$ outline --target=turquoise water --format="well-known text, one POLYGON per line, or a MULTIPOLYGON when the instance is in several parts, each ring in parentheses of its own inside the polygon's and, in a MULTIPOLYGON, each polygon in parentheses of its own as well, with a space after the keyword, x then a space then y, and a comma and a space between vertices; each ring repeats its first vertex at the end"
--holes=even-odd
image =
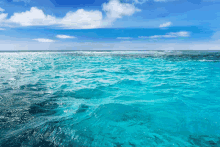
POLYGON ((49 147, 61 146, 68 147, 131 147, 186 146, 200 146, 204 147, 213 146, 220 146, 220 52, 202 51, 161 51, 99 52, 80 51, 76 52, 31 52, 9 53, 0 53, 0 146, 5 147, 11 146, 16 147, 42 146, 49 147))

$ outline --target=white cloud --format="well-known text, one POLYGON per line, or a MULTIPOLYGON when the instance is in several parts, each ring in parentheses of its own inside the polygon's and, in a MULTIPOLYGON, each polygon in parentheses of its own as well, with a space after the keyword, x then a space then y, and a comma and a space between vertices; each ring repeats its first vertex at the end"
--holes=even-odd
POLYGON ((39 42, 43 42, 45 43, 48 42, 46 43, 56 42, 54 40, 42 38, 38 38, 36 39, 32 39, 39 42))
MULTIPOLYGON (((24 12, 15 13, 8 19, 6 19, 7 15, 8 14, 0 14, 0 21, 4 19, 4 23, 8 24, 13 25, 17 24, 21 26, 53 26, 65 28, 70 29, 83 29, 100 28, 104 27, 107 25, 111 25, 115 20, 123 17, 124 16, 130 16, 137 12, 142 10, 136 8, 133 4, 126 3, 122 3, 118 0, 111 0, 107 3, 102 4, 102 10, 106 13, 106 17, 104 19, 102 13, 102 12, 98 10, 93 10, 89 11, 82 9, 78 9, 77 11, 73 12, 71 11, 67 13, 66 14, 63 18, 58 18, 54 16, 45 14, 42 10, 37 8, 38 7, 33 7, 29 10, 24 12)), ((16 1, 25 1, 23 0, 13 0, 16 1)))
POLYGON ((149 0, 133 0, 135 4, 142 4, 146 2, 147 1, 149 0))
POLYGON ((86 11, 82 9, 80 9, 75 12, 68 12, 64 18, 60 20, 57 24, 59 24, 64 27, 72 29, 79 28, 86 29, 93 28, 97 28, 101 26, 102 22, 102 13, 99 11, 98 10, 94 11, 86 11))
POLYGON ((124 16, 130 16, 134 14, 136 12, 142 11, 140 9, 136 8, 133 4, 125 3, 120 3, 119 0, 110 0, 109 3, 104 3, 103 6, 103 11, 105 11, 107 16, 107 19, 110 21, 112 21, 116 19, 121 18, 124 16))
POLYGON ((172 32, 168 34, 179 37, 189 37, 190 35, 190 33, 185 31, 182 31, 178 32, 172 32))
POLYGON ((1 31, 6 29, 4 29, 4 28, 0 28, 1 31))
POLYGON ((30 3, 32 1, 30 0, 13 0, 13 2, 19 2, 30 3))
POLYGON ((6 17, 7 19, 8 14, 6 13, 1 13, 0 16, 0 22, 5 21, 6 17))
POLYGON ((75 38, 77 37, 65 35, 56 35, 57 38, 64 39, 75 38))
POLYGON ((14 13, 14 15, 9 19, 9 23, 10 22, 16 23, 22 26, 47 26, 54 25, 72 29, 82 28, 84 29, 91 28, 95 28, 100 26, 101 25, 102 17, 102 13, 99 11, 86 11, 82 9, 80 9, 75 12, 68 12, 65 17, 60 19, 50 15, 45 15, 43 11, 35 7, 32 7, 30 11, 28 11, 20 13, 14 13))
POLYGON ((168 27, 173 24, 171 23, 173 22, 165 22, 167 23, 160 24, 159 28, 160 27, 161 28, 168 27))
POLYGON ((4 9, 0 7, 0 12, 4 12, 5 10, 4 9))
POLYGON ((43 11, 35 7, 33 7, 29 10, 31 11, 28 11, 20 13, 14 13, 9 20, 9 22, 11 22, 19 24, 22 26, 41 26, 52 25, 56 24, 56 18, 50 15, 45 15, 43 11))
POLYGON ((160 35, 148 36, 140 36, 137 38, 143 38, 141 39, 148 38, 152 39, 163 38, 169 38, 184 37, 189 37, 190 35, 190 33, 185 31, 182 31, 178 32, 171 32, 164 35, 160 35))
POLYGON ((132 39, 131 37, 117 37, 117 39, 125 40, 132 39))
POLYGON ((48 43, 28 42, 26 41, 20 42, 21 41, 4 40, 0 40, 0 50, 30 50, 63 50, 65 47, 65 50, 76 50, 80 48, 80 50, 127 50, 125 51, 132 50, 183 50, 220 50, 220 41, 216 41, 212 42, 209 41, 205 42, 200 42, 180 43, 155 43, 137 42, 133 42, 107 43, 100 43, 80 42, 76 42, 66 43, 62 42, 48 43))
MULTIPOLYGON (((0 27, 3 27, 7 26, 5 22, 7 19, 6 19, 8 15, 7 13, 0 13, 0 27)), ((2 30, 2 29, 1 28, 1 30, 2 30)))

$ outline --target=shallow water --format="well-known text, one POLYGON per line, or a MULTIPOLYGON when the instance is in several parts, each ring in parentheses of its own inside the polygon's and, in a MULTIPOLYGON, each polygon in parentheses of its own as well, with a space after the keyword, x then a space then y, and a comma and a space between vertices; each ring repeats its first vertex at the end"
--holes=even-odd
POLYGON ((0 53, 0 146, 5 147, 27 147, 32 146, 36 147, 40 146, 51 147, 59 146, 70 147, 105 147, 103 146, 113 147, 176 146, 200 146, 204 147, 215 146, 220 146, 220 52, 202 51, 142 51, 124 52, 120 51, 104 52, 74 51, 76 52, 40 52, 0 53))

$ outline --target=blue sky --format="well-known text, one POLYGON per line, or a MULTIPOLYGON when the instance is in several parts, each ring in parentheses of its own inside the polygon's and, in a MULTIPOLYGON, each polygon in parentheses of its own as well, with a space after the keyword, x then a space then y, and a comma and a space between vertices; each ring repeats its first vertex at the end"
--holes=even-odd
POLYGON ((0 50, 35 50, 42 49, 49 50, 54 49, 58 50, 73 49, 84 49, 88 50, 93 49, 132 49, 193 49, 197 50, 202 49, 213 50, 220 49, 219 41, 220 35, 220 0, 82 0, 78 1, 72 0, 2 0, 0 3, 0 50))

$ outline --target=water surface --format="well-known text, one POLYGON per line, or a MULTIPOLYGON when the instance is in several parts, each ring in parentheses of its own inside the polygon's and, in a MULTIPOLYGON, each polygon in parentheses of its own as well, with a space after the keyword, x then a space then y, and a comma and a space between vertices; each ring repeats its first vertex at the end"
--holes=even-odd
POLYGON ((69 147, 140 147, 147 146, 151 147, 166 146, 193 146, 191 147, 200 146, 220 146, 220 52, 204 51, 132 51, 128 52, 118 51, 92 51, 77 51, 73 52, 32 52, 0 53, 0 146, 5 147, 30 147, 47 146, 54 147, 58 146, 69 147))

